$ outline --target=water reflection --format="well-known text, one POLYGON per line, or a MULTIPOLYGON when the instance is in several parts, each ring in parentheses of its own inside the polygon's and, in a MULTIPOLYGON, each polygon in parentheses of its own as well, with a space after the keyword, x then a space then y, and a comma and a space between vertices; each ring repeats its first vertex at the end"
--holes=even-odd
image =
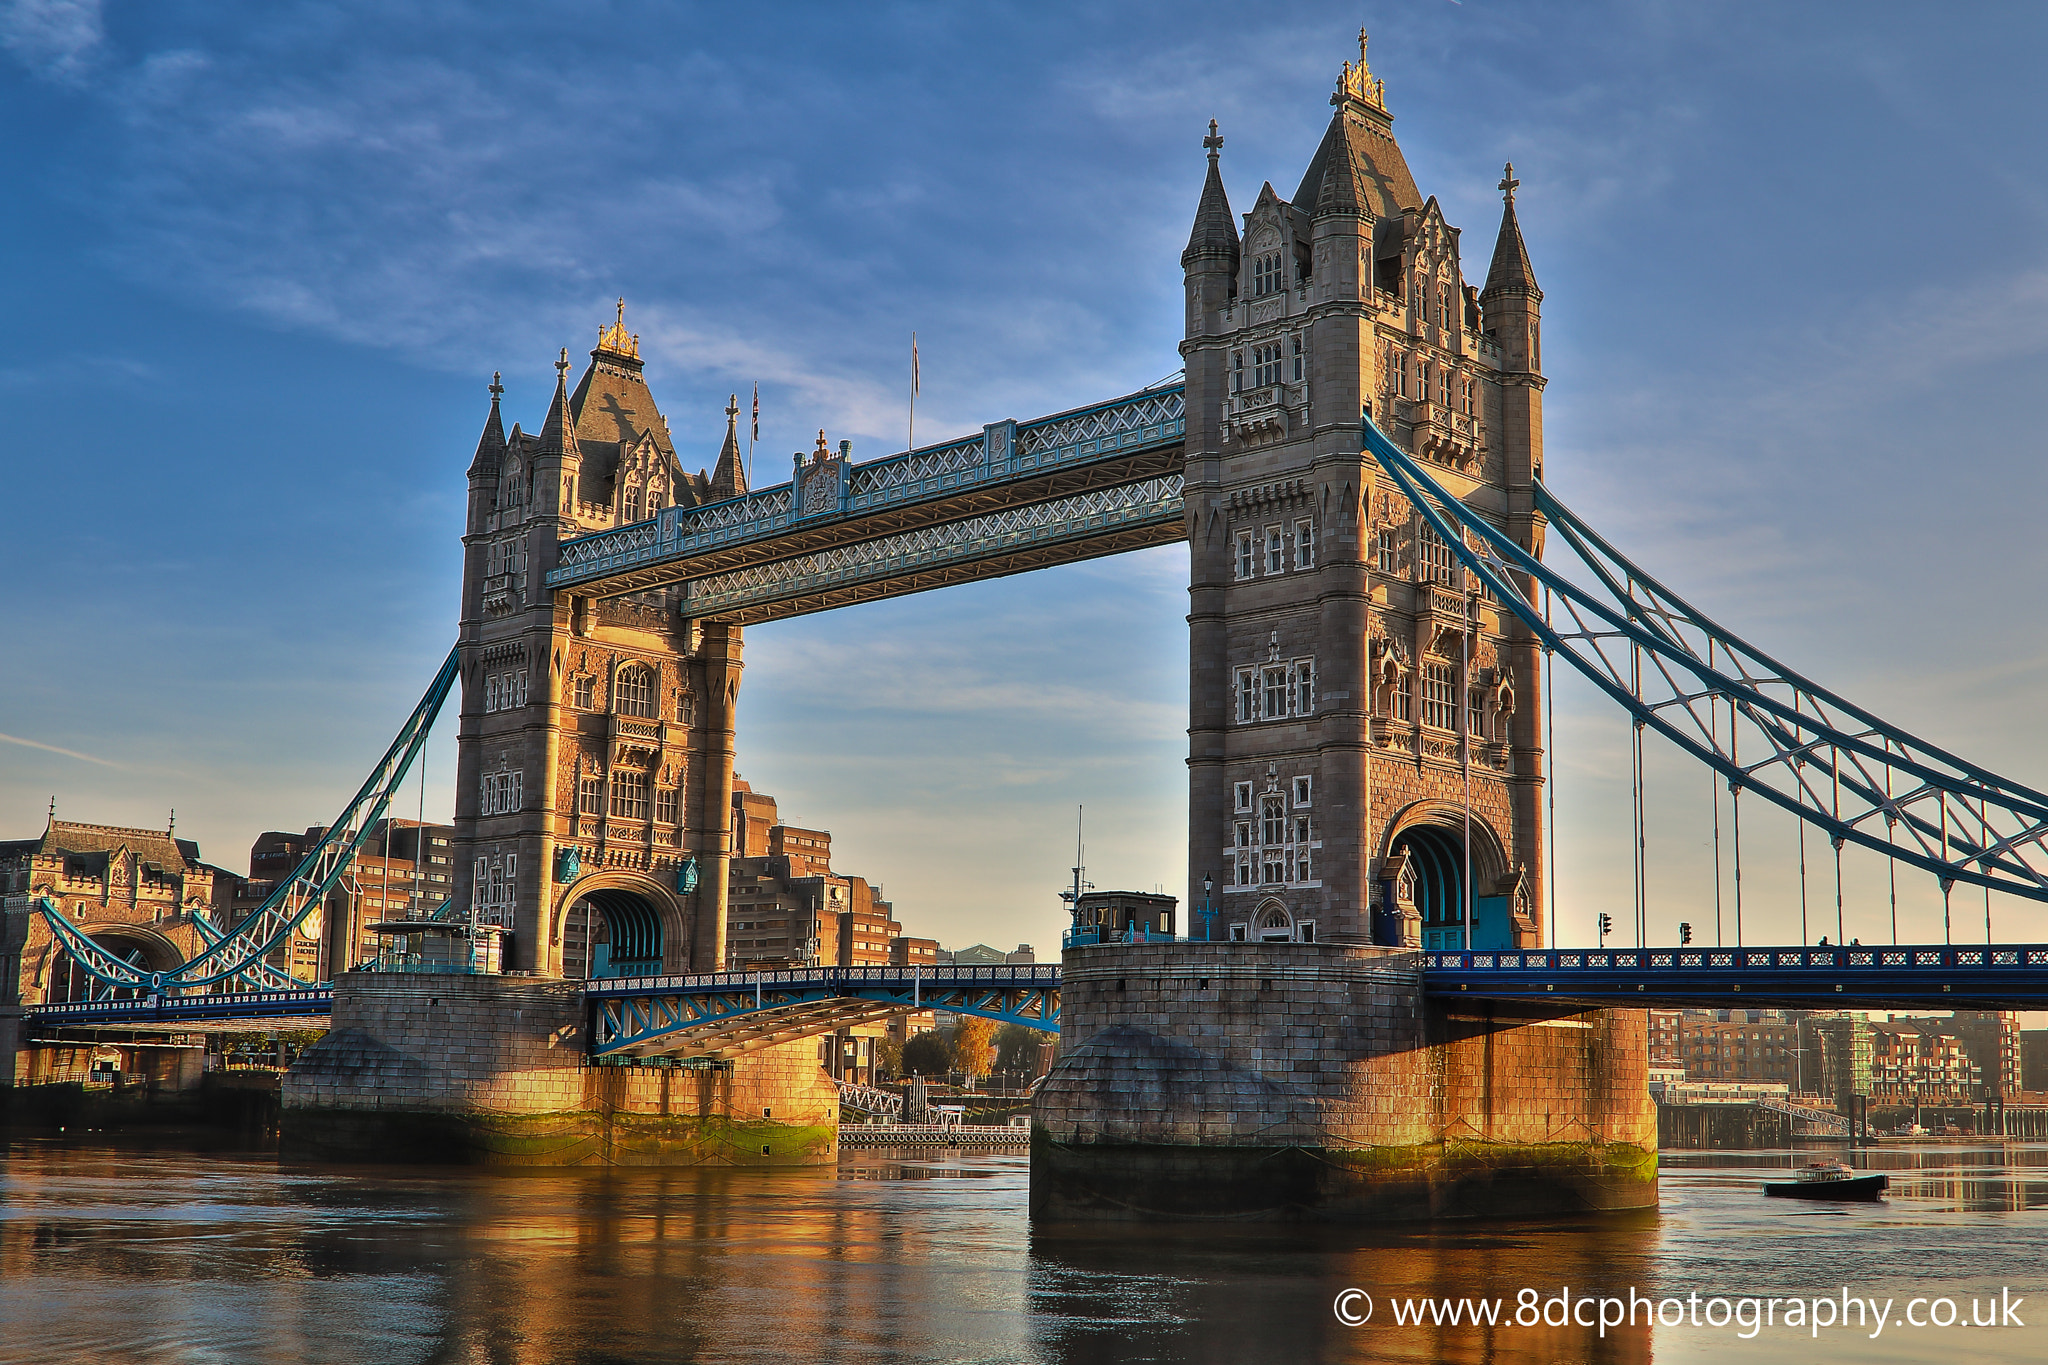
POLYGON ((1338 1229, 1030 1227, 1024 1215, 1027 1164, 1022 1157, 859 1153, 837 1172, 358 1170, 278 1167, 268 1156, 29 1143, 6 1149, 0 1196, 0 1357, 25 1362, 96 1360, 301 1362, 1016 1361, 1061 1365, 1133 1361, 1685 1361, 1740 1353, 1746 1362, 1958 1357, 1996 1362, 2038 1359, 2048 1339, 2039 1327, 1969 1336, 1963 1351, 1929 1329, 1812 1335, 1779 1329, 1742 1343, 1729 1329, 1512 1325, 1517 1291, 1669 1295, 1855 1293, 1897 1296, 2015 1290, 2046 1326, 2048 1146, 1881 1148, 1856 1164, 1894 1174, 1893 1200, 1843 1208, 1759 1198, 1756 1184, 1806 1155, 1714 1152, 1667 1156, 1663 1208, 1652 1214, 1544 1223, 1338 1229), (1394 1324, 1395 1300, 1501 1298, 1505 1320, 1492 1327, 1394 1324), (1331 1304, 1349 1286, 1373 1295, 1374 1320, 1356 1329, 1339 1324, 1331 1304))

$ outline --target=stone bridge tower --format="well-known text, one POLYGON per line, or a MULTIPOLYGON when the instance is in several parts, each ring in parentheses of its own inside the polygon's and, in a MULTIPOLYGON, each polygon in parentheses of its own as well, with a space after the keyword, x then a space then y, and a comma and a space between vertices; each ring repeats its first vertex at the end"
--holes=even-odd
POLYGON ((1200 931, 1206 877, 1214 937, 1457 947, 1469 908, 1474 947, 1535 945, 1543 868, 1538 644, 1512 613, 1467 586, 1454 558, 1361 449, 1362 408, 1457 496, 1540 553, 1542 531, 1530 488, 1542 465, 1540 297, 1514 212, 1512 167, 1502 184, 1507 200, 1484 287, 1465 283, 1458 230, 1418 189, 1394 136, 1383 83, 1368 70, 1362 34, 1358 65, 1345 64, 1327 131, 1290 200, 1265 183, 1238 230, 1222 181, 1215 124, 1207 141, 1209 168, 1183 264, 1186 278, 1187 508, 1191 561, 1190 923, 1200 931))
POLYGON ((737 496, 747 490, 732 417, 715 473, 691 477, 681 468, 665 421, 644 382, 636 337, 625 331, 622 303, 572 392, 564 350, 551 405, 538 435, 503 428, 495 379, 489 416, 470 469, 460 636, 462 685, 454 844, 456 910, 512 930, 506 966, 545 975, 586 975, 608 963, 653 971, 715 970, 723 965, 725 884, 729 849, 734 711, 741 666, 740 629, 682 620, 666 590, 599 600, 552 594, 543 583, 564 540, 653 518, 662 509, 737 496))

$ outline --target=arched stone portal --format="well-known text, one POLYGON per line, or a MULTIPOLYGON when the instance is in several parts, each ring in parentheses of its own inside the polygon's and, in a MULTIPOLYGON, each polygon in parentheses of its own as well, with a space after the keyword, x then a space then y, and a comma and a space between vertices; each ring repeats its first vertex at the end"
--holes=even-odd
POLYGON ((1466 881, 1469 865, 1472 948, 1513 948, 1516 944, 1512 898, 1500 889, 1506 872, 1501 840, 1484 817, 1474 811, 1470 820, 1470 857, 1466 850, 1466 818, 1464 809, 1433 802, 1410 808, 1396 822, 1383 859, 1382 898, 1388 917, 1400 919, 1402 941, 1411 941, 1426 949, 1454 949, 1465 945, 1466 881))
POLYGON ((549 973, 576 979, 609 976, 649 975, 690 970, 691 919, 675 894, 645 874, 606 871, 580 879, 561 894, 554 911, 548 945, 549 973))

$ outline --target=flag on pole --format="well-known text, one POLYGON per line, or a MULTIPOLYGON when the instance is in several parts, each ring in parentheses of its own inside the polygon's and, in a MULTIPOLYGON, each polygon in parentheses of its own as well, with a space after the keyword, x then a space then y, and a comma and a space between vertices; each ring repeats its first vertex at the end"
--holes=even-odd
POLYGON ((752 419, 750 439, 758 442, 760 409, 758 381, 753 387, 752 419))
POLYGON ((914 433, 915 403, 918 395, 920 378, 918 349, 915 330, 912 334, 912 389, 909 406, 909 421, 906 444, 906 450, 915 450, 914 433))

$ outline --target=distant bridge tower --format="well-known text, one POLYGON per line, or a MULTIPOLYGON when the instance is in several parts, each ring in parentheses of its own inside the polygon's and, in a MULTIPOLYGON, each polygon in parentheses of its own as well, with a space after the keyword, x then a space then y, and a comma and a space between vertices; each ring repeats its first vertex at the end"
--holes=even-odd
POLYGON ((715 473, 691 477, 680 467, 667 426, 644 382, 636 337, 624 329, 622 305, 571 393, 564 350, 555 393, 539 435, 503 429, 495 379, 490 412, 469 475, 461 628, 462 698, 455 812, 454 905, 514 930, 506 965, 546 975, 587 975, 605 960, 670 972, 722 967, 732 779, 733 715, 741 668, 740 629, 681 619, 670 588, 600 600, 551 592, 543 583, 561 541, 746 492, 732 415, 715 473))
POLYGON ((1393 135, 1383 84, 1368 71, 1361 34, 1360 63, 1343 68, 1326 133, 1290 202, 1265 183, 1238 233, 1219 170, 1220 138, 1211 124, 1208 173, 1186 252, 1187 516, 1191 555, 1190 887, 1214 877, 1217 937, 1457 946, 1469 893, 1474 947, 1536 945, 1543 883, 1539 648, 1525 626, 1493 602, 1464 592, 1456 561, 1361 451, 1361 407, 1462 497, 1540 553, 1542 530, 1530 487, 1542 464, 1540 297, 1514 212, 1512 167, 1497 244, 1484 287, 1469 287, 1460 268, 1459 232, 1417 188, 1393 135))

